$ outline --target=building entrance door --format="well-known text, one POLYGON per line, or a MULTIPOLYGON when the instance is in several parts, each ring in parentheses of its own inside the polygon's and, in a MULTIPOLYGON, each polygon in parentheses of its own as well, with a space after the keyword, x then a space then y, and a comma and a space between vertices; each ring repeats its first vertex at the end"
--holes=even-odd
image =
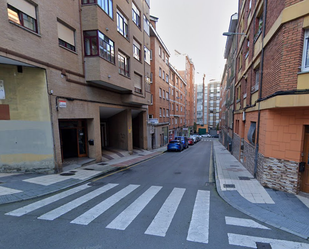
POLYGON ((304 146, 303 151, 303 155, 302 162, 305 162, 305 169, 303 173, 302 171, 301 178, 301 188, 300 190, 304 192, 309 193, 309 126, 306 126, 305 131, 304 146))
POLYGON ((67 158, 78 157, 86 157, 87 155, 87 133, 86 120, 66 120, 64 121, 59 121, 59 125, 61 145, 62 160, 67 158))

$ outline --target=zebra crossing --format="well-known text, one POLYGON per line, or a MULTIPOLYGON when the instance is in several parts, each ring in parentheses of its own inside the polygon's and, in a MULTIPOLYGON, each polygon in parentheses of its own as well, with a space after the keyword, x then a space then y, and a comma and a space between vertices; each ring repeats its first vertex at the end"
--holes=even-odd
MULTIPOLYGON (((120 186, 116 183, 109 183, 101 187, 91 190, 91 186, 85 184, 65 191, 27 205, 6 213, 5 215, 19 217, 36 212, 38 220, 43 220, 52 221, 62 216, 101 195, 117 187, 121 189, 115 193, 110 193, 110 196, 105 198, 95 205, 84 211, 83 213, 69 221, 72 224, 87 226, 101 215, 123 199, 130 196, 136 190, 142 186, 134 184, 124 186, 120 186), (54 203, 60 200, 65 201, 65 198, 71 198, 65 204, 55 207, 54 203), (88 193, 74 199, 74 195, 83 191, 88 191, 88 193), (40 211, 43 207, 45 211, 41 215, 40 211), (47 208, 51 205, 53 208, 47 208)), ((186 240, 192 242, 209 244, 210 205, 210 191, 206 190, 197 190, 192 211, 191 219, 189 223, 186 240)), ((186 188, 179 188, 175 187, 170 192, 155 215, 143 234, 161 237, 165 237, 172 223, 176 213, 186 192, 186 188)), ((142 193, 110 222, 106 225, 106 229, 122 230, 126 230, 129 226, 149 204, 154 198, 163 188, 162 186, 151 186, 142 193)), ((228 233, 228 240, 230 245, 251 247, 256 249, 256 242, 262 242, 271 244, 272 248, 278 248, 285 243, 290 245, 290 248, 309 248, 308 244, 280 240, 228 233)), ((238 226, 255 229, 261 229, 270 230, 270 229, 250 219, 244 219, 226 216, 225 223, 228 226, 238 226)))

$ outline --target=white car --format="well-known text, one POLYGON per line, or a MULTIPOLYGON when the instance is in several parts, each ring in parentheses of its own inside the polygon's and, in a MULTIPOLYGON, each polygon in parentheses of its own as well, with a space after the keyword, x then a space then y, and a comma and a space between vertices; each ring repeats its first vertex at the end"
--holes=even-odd
POLYGON ((210 138, 213 137, 209 134, 203 134, 202 137, 205 138, 210 138))

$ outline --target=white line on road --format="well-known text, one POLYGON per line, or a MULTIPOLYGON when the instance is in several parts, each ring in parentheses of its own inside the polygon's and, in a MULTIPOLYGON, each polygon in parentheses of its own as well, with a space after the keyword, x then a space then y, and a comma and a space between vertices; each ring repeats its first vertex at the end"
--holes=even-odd
POLYGON ((209 231, 209 222, 210 200, 210 191, 200 190, 199 189, 196 198, 192 216, 188 233, 187 240, 190 241, 204 243, 208 243, 209 231))
POLYGON ((130 185, 126 187, 97 205, 78 217, 69 223, 71 223, 83 225, 87 225, 115 204, 133 191, 141 185, 130 185))
POLYGON ((265 229, 269 229, 269 230, 271 229, 258 223, 250 219, 237 218, 231 217, 226 216, 225 219, 227 225, 241 226, 243 227, 254 228, 265 229))
POLYGON ((163 187, 157 186, 152 186, 146 191, 137 199, 127 208, 110 223, 106 228, 122 230, 125 230, 130 224, 146 206, 161 189, 163 187))
POLYGON ((59 217, 77 207, 96 197, 118 185, 119 184, 108 184, 87 194, 80 197, 53 210, 38 217, 38 219, 47 220, 53 220, 59 217))
POLYGON ((47 205, 76 193, 89 187, 91 187, 86 184, 87 185, 82 185, 69 190, 63 192, 44 199, 40 201, 38 201, 23 207, 10 212, 6 213, 6 215, 16 216, 19 217, 35 210, 47 205))
POLYGON ((146 234, 160 236, 164 237, 169 227, 177 209, 185 191, 185 189, 179 188, 174 188, 173 190, 162 206, 161 208, 148 228, 145 233, 146 234))
POLYGON ((257 248, 256 242, 264 243, 268 243, 270 244, 272 249, 281 249, 285 248, 292 249, 309 249, 309 244, 297 242, 288 241, 284 240, 273 239, 257 237, 235 234, 228 233, 229 244, 239 246, 253 248, 257 248))

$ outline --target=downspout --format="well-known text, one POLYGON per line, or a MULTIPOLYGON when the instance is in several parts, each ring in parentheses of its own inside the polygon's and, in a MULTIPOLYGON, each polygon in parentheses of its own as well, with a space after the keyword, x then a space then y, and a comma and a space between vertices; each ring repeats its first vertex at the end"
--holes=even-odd
MULTIPOLYGON (((263 20, 262 42, 261 60, 260 73, 259 92, 259 99, 263 98, 262 97, 262 84, 263 78, 264 50, 264 42, 266 25, 267 5, 267 0, 264 0, 263 20)), ((256 178, 257 174, 258 162, 259 142, 260 125, 261 113, 260 106, 261 102, 259 100, 258 105, 258 111, 257 130, 256 128, 257 135, 255 153, 255 159, 254 174, 254 178, 256 178)))

